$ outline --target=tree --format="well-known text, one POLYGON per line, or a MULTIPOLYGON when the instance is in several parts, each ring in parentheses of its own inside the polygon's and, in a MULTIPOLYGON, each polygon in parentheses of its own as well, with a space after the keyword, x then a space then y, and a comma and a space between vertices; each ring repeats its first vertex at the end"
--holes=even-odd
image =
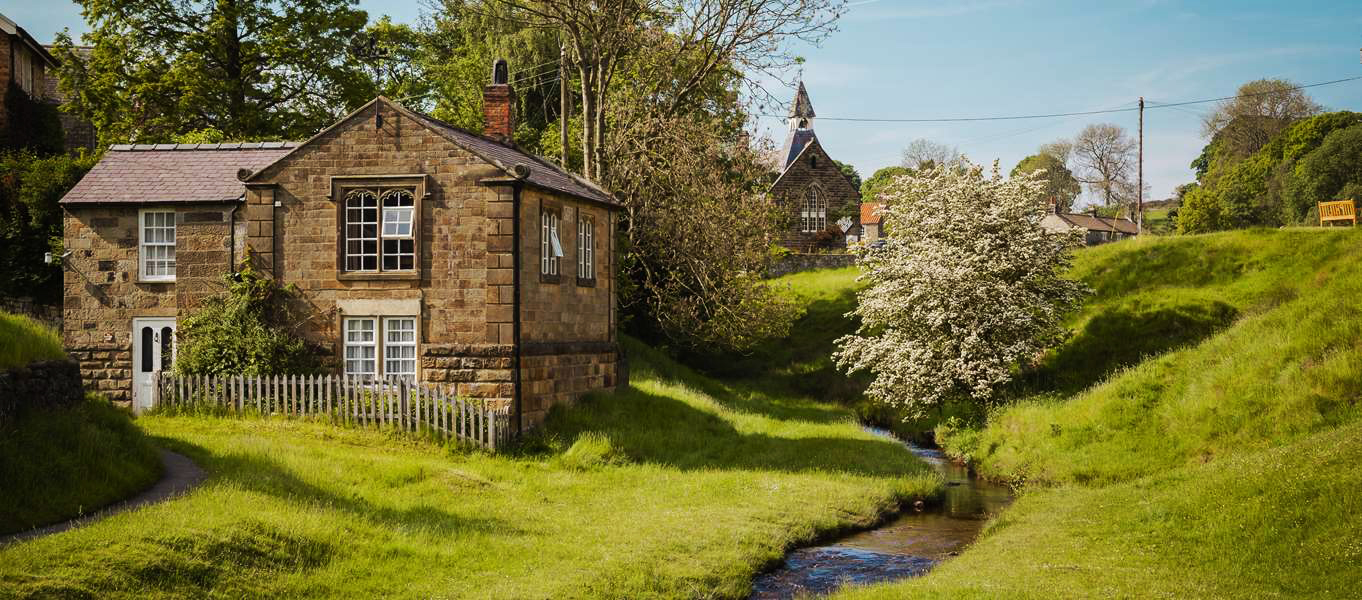
POLYGON ((1261 79, 1242 84, 1235 97, 1221 101, 1202 121, 1202 136, 1209 141, 1221 137, 1223 149, 1237 158, 1246 157, 1264 146, 1275 136, 1296 121, 1320 113, 1321 107, 1293 82, 1283 79, 1261 79))
POLYGON ((659 107, 633 102, 614 105, 615 135, 623 144, 607 177, 611 188, 624 205, 621 307, 633 331, 646 336, 660 334, 667 340, 691 348, 709 346, 745 352, 763 340, 785 336, 799 312, 789 299, 762 279, 771 245, 782 222, 776 201, 764 194, 763 176, 767 173, 757 151, 743 144, 732 144, 733 134, 720 122, 696 114, 668 116, 659 107))
POLYGON ((1044 189, 1042 193, 1043 202, 1048 206, 1052 204, 1061 212, 1070 212, 1075 198, 1081 193, 1081 185, 1062 161, 1050 154, 1041 153, 1025 157, 1010 173, 1011 178, 1023 174, 1036 174, 1044 183, 1044 189))
POLYGON ((1069 268, 1073 250, 1083 243, 1079 231, 1051 232, 1038 226, 1046 210, 1039 201, 1045 183, 1031 172, 1003 179, 996 164, 987 178, 980 167, 966 162, 959 168, 934 167, 922 173, 895 178, 882 193, 892 199, 882 215, 889 233, 884 248, 863 250, 861 281, 866 283, 853 313, 862 321, 856 334, 838 339, 834 362, 850 373, 866 371, 874 376, 866 394, 874 401, 902 408, 909 418, 922 416, 930 409, 957 400, 989 404, 999 388, 1046 349, 1055 346, 1065 338, 1064 316, 1079 304, 1087 289, 1082 283, 1061 276, 1069 268))
POLYGON ((60 255, 63 211, 57 202, 93 167, 94 157, 84 153, 77 156, 64 154, 42 157, 26 152, 0 153, 0 219, 0 278, 0 296, 19 297, 32 297, 43 303, 60 303, 62 296, 62 274, 59 266, 45 264, 43 254, 51 250, 60 255))
POLYGON ((908 175, 912 173, 907 167, 899 166, 890 166, 879 169, 868 179, 864 181, 861 187, 861 199, 863 203, 880 203, 884 201, 880 196, 881 192, 897 177, 904 175, 908 175))
POLYGON ((863 182, 861 176, 853 165, 839 161, 833 160, 834 163, 843 174, 847 176, 859 194, 863 182))
POLYGON ((685 68, 676 70, 672 78, 640 81, 644 91, 659 99, 658 107, 669 117, 696 103, 699 90, 720 70, 773 73, 795 65, 797 58, 784 48, 790 41, 818 42, 830 32, 843 7, 843 0, 620 0, 602 3, 592 0, 487 0, 512 9, 509 17, 532 27, 550 29, 561 35, 568 49, 570 61, 580 84, 584 175, 602 181, 608 153, 604 152, 609 105, 614 88, 611 84, 622 62, 646 48, 650 51, 665 50, 685 68))
POLYGON ((1137 143, 1128 136, 1123 128, 1113 124, 1093 124, 1084 128, 1072 142, 1072 151, 1077 168, 1076 179, 1087 186, 1092 193, 1100 197, 1105 207, 1128 207, 1135 199, 1135 182, 1131 180, 1135 168, 1137 143))
POLYGON ((937 142, 923 138, 919 138, 912 141, 903 151, 902 166, 914 170, 929 170, 935 166, 956 166, 962 162, 963 158, 956 148, 937 142))
POLYGON ((1289 204, 1303 215, 1317 209, 1317 202, 1332 200, 1358 200, 1357 192, 1362 184, 1362 125, 1356 125, 1331 132, 1318 147, 1302 157, 1293 170, 1293 177, 1288 186, 1287 196, 1289 204))
POLYGON ((370 24, 352 40, 349 53, 357 67, 363 72, 368 89, 361 97, 370 98, 381 95, 413 106, 424 107, 421 99, 431 91, 430 81, 425 75, 422 62, 423 34, 405 24, 393 23, 386 14, 378 21, 370 24))
POLYGON ((1053 158, 1063 165, 1068 165, 1073 153, 1073 142, 1066 139, 1060 139, 1048 143, 1042 144, 1038 149, 1037 154, 1047 155, 1053 158))
POLYGON ((352 0, 189 0, 174 2, 143 2, 132 0, 78 0, 91 31, 81 41, 93 47, 87 58, 76 51, 68 33, 59 34, 55 54, 59 57, 61 89, 70 99, 70 111, 96 125, 102 143, 134 141, 161 142, 190 131, 217 129, 231 139, 305 139, 364 101, 371 88, 360 71, 351 65, 352 41, 365 25, 367 13, 352 8, 352 0))

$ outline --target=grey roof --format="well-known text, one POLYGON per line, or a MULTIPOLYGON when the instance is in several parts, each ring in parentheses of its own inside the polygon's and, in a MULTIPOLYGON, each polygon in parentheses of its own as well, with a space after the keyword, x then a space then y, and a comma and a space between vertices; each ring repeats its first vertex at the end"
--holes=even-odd
POLYGON ((812 129, 792 129, 788 134, 781 154, 782 162, 781 166, 782 170, 787 169, 792 162, 794 162, 808 144, 815 139, 815 135, 812 129))
POLYGON ((424 114, 402 108, 454 143, 488 161, 512 175, 517 164, 523 164, 531 168, 526 181, 537 186, 613 206, 621 205, 611 195, 588 180, 564 171, 550 161, 486 137, 472 133, 424 114))
POLYGON ((297 145, 293 142, 218 143, 216 144, 144 144, 111 146, 100 160, 60 201, 64 204, 80 204, 225 202, 238 200, 244 194, 244 185, 238 178, 238 170, 245 169, 255 171, 275 161, 297 145))
POLYGON ((1056 213, 1058 217, 1073 226, 1095 231, 1106 231, 1133 235, 1138 234, 1138 225, 1129 219, 1121 218, 1102 217, 1089 214, 1071 213, 1056 213))
POLYGON ((816 116, 802 80, 798 85, 798 87, 795 98, 788 115, 789 117, 812 118, 816 116))
MULTIPOLYGON (((301 144, 300 148, 323 136, 327 132, 347 121, 355 115, 366 110, 377 103, 382 102, 434 131, 446 139, 502 170, 509 177, 518 178, 515 168, 519 164, 528 167, 530 173, 523 179, 533 185, 615 207, 622 206, 609 193, 588 180, 562 170, 551 162, 490 138, 472 133, 430 116, 413 110, 380 96, 352 112, 344 118, 301 144)), ((275 165, 271 163, 256 170, 252 178, 257 177, 275 165)), ((287 154, 281 155, 275 162, 281 162, 287 154)))

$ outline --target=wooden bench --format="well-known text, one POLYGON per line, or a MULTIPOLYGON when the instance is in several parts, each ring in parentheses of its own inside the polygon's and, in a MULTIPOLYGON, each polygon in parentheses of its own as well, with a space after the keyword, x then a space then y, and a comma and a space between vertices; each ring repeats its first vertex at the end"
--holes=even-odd
POLYGON ((1354 200, 1353 199, 1339 201, 1323 202, 1318 203, 1320 223, 1321 227, 1327 223, 1348 221, 1355 226, 1357 223, 1357 219, 1354 200))

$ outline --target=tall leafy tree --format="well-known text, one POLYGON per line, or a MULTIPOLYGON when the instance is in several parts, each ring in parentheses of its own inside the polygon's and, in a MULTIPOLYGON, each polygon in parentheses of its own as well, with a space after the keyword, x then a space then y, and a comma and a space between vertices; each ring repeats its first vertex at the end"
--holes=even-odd
POLYGON ((213 129, 232 139, 305 138, 333 121, 337 116, 369 99, 363 96, 373 90, 361 70, 350 64, 352 44, 367 22, 366 12, 356 9, 354 0, 185 0, 144 2, 139 0, 77 0, 92 31, 81 38, 92 50, 78 53, 68 33, 59 34, 56 53, 63 63, 59 71, 63 91, 71 98, 71 111, 95 124, 102 141, 168 141, 185 132, 213 129))
POLYGON ((1044 184, 1042 196, 1048 204, 1053 203, 1062 213, 1071 211, 1075 199, 1081 192, 1081 185, 1062 161, 1051 154, 1042 152, 1025 158, 1010 172, 1010 176, 1016 177, 1021 174, 1036 174, 1044 184))
POLYGON ((1251 81, 1240 86, 1235 97, 1222 101, 1203 119, 1202 134, 1208 140, 1220 139, 1221 150, 1240 160, 1262 148, 1274 137, 1296 121, 1320 113, 1321 107, 1293 82, 1283 79, 1270 78, 1251 81))
POLYGON ((1087 125, 1072 142, 1072 150, 1077 169, 1076 176, 1080 182, 1088 185, 1091 192, 1100 198, 1107 208, 1119 208, 1132 204, 1136 193, 1136 185, 1133 179, 1136 162, 1136 142, 1119 126, 1107 123, 1087 125))

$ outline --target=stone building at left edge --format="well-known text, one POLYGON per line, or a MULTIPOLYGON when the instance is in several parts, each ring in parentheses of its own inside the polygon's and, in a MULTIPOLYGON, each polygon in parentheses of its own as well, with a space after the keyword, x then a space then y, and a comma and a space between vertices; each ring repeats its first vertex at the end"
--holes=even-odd
POLYGON ((117 145, 61 200, 65 212, 64 343, 80 364, 87 387, 141 410, 149 404, 151 372, 173 368, 177 325, 209 295, 223 290, 223 278, 246 256, 280 283, 297 285, 309 310, 301 333, 327 351, 339 373, 377 378, 405 378, 443 386, 455 393, 508 406, 522 429, 540 424, 550 406, 618 385, 620 362, 616 329, 614 229, 619 205, 605 190, 513 145, 515 100, 504 61, 498 61, 485 91, 486 130, 481 134, 465 131, 380 96, 305 142, 117 145))

